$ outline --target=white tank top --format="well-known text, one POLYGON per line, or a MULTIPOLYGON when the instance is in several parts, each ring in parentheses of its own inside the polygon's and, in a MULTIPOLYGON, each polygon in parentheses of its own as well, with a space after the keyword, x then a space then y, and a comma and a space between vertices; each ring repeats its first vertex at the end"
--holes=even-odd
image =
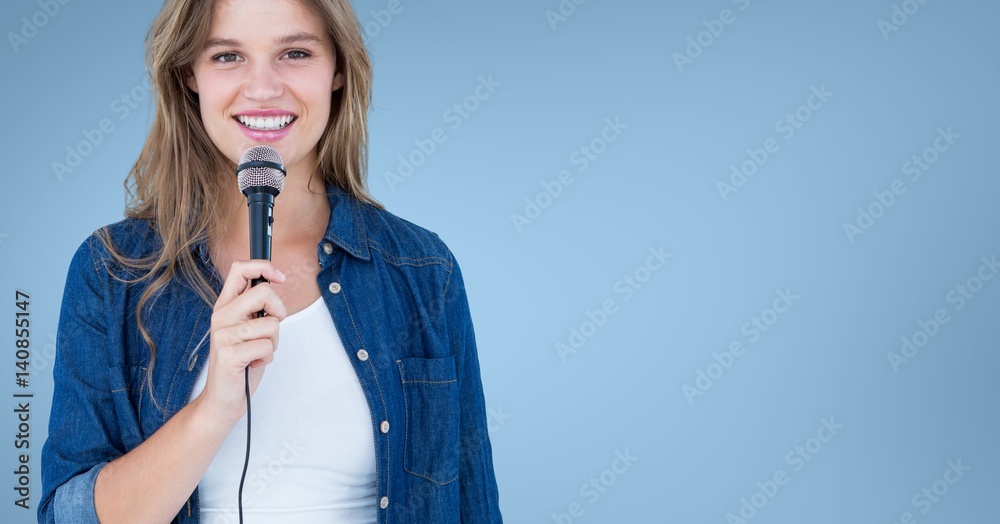
MULTIPOLYGON (((285 318, 279 325, 279 341, 273 362, 267 366, 261 382, 251 400, 252 427, 250 460, 243 490, 244 524, 375 523, 377 515, 374 439, 371 416, 363 391, 324 302, 321 297, 308 307, 285 318)), ((246 445, 246 416, 233 428, 199 484, 201 522, 207 524, 238 523, 237 498, 246 445)), ((202 368, 189 400, 196 398, 206 386, 208 364, 202 368)))

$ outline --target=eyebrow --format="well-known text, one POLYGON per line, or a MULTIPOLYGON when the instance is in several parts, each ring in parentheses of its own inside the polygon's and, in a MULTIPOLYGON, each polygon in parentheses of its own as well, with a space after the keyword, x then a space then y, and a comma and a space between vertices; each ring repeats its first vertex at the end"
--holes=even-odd
MULTIPOLYGON (((280 37, 275 40, 275 45, 286 45, 290 44, 303 43, 321 44, 322 40, 318 37, 308 32, 300 32, 280 37)), ((209 39, 205 44, 205 48, 224 47, 238 47, 242 46, 242 42, 235 39, 209 39)))

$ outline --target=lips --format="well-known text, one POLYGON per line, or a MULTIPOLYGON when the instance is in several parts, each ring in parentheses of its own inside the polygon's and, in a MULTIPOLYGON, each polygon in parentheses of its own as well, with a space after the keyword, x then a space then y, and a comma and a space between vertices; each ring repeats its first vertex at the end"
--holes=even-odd
POLYGON ((279 130, 287 126, 295 120, 295 115, 287 115, 267 116, 262 116, 240 115, 234 117, 239 123, 249 129, 257 131, 274 131, 279 130))
POLYGON ((232 119, 238 126, 243 135, 257 143, 277 143, 289 135, 298 119, 297 115, 286 109, 276 108, 265 109, 261 108, 251 108, 232 113, 232 119))

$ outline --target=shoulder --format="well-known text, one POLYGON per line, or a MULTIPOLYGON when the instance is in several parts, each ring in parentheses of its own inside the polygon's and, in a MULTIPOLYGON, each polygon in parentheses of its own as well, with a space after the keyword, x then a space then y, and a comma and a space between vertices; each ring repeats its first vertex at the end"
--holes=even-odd
POLYGON ((388 262, 398 265, 442 265, 449 273, 456 264, 453 253, 437 233, 398 216, 384 209, 366 203, 361 205, 363 212, 369 247, 383 256, 388 262))
POLYGON ((455 322, 466 322, 469 314, 466 290, 461 268, 452 250, 437 233, 400 217, 388 211, 369 204, 362 204, 367 232, 367 244, 374 258, 380 258, 385 261, 384 267, 391 267, 402 275, 402 280, 415 288, 421 288, 428 294, 430 307, 444 309, 446 315, 457 315, 455 322))
POLYGON ((94 271, 101 277, 108 273, 120 274, 132 272, 118 262, 118 258, 143 259, 156 254, 160 246, 159 238, 155 230, 146 219, 126 218, 117 222, 105 225, 95 230, 80 243, 72 259, 71 268, 83 269, 83 265, 92 265, 94 271))

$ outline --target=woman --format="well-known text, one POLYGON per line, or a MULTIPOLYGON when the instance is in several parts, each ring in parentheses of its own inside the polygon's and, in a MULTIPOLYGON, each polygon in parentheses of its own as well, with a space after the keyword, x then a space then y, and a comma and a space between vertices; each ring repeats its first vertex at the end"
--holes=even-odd
POLYGON ((234 522, 247 437, 244 369, 249 366, 252 444, 242 497, 246 522, 501 522, 474 334, 461 272, 453 255, 437 235, 388 213, 366 192, 366 116, 371 94, 371 70, 356 17, 347 0, 168 0, 149 32, 147 57, 157 97, 153 127, 126 184, 134 196, 123 220, 100 229, 80 246, 70 265, 60 319, 49 435, 42 452, 43 496, 38 510, 39 522, 234 522), (274 209, 273 262, 249 259, 246 201, 236 186, 235 165, 242 152, 257 143, 271 146, 281 155, 288 173, 274 209), (262 277, 270 282, 250 287, 249 280, 262 277))

